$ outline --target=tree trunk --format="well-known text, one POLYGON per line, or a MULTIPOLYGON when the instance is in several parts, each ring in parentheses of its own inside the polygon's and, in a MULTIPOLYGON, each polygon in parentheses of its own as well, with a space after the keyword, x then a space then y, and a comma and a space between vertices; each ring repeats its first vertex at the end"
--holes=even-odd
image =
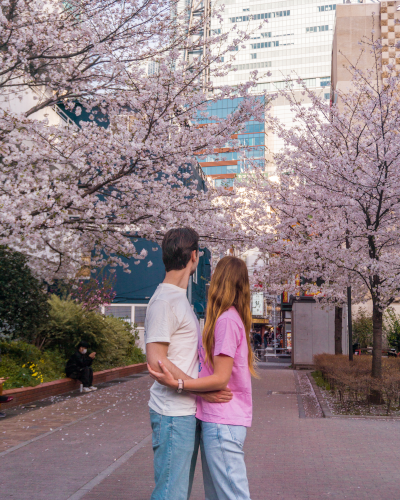
MULTIPOLYGON (((374 301, 373 303, 373 347, 372 370, 371 374, 373 378, 378 379, 382 379, 382 336, 383 314, 374 301)), ((378 389, 372 389, 370 393, 369 399, 371 403, 376 404, 383 404, 382 392, 378 389)))
POLYGON ((383 314, 381 310, 379 310, 378 306, 374 301, 373 306, 373 348, 372 371, 371 376, 378 379, 382 378, 382 336, 383 314))
POLYGON ((341 355, 342 353, 342 320, 343 308, 341 307, 336 306, 335 309, 335 355, 341 355))

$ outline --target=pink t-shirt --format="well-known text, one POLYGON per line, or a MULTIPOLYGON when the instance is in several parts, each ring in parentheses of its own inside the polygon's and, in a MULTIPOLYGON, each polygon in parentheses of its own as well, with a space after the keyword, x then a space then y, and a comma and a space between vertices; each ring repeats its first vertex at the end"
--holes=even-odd
MULTIPOLYGON (((252 418, 252 398, 251 377, 248 365, 248 349, 244 325, 236 309, 232 306, 218 318, 215 328, 215 341, 214 356, 222 354, 234 358, 232 373, 228 385, 233 394, 233 399, 228 403, 208 403, 198 396, 196 417, 201 421, 232 425, 251 426, 252 418)), ((213 368, 208 364, 204 363, 205 353, 200 336, 199 343, 199 379, 213 374, 213 368)))

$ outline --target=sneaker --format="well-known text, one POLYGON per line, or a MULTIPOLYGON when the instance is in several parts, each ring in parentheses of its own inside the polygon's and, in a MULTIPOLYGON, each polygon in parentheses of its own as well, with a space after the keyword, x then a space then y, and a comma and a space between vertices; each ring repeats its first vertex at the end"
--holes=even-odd
POLYGON ((89 387, 84 387, 82 391, 86 393, 91 392, 92 392, 92 389, 89 387))
POLYGON ((92 391, 96 391, 97 389, 98 388, 94 386, 90 386, 89 389, 92 391))
POLYGON ((0 412, 0 418, 5 418, 6 417, 6 413, 2 412, 0 412))

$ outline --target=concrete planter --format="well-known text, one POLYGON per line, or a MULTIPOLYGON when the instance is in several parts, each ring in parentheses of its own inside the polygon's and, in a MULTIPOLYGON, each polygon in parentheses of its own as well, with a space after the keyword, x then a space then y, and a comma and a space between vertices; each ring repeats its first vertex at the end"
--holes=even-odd
MULTIPOLYGON (((2 394, 6 396, 13 396, 13 401, 4 405, 5 409, 24 404, 30 403, 50 397, 70 392, 79 388, 81 382, 69 378, 66 378, 44 383, 34 387, 27 387, 4 390, 2 394)), ((146 363, 137 364, 95 372, 93 381, 94 385, 145 371, 148 368, 146 363)))

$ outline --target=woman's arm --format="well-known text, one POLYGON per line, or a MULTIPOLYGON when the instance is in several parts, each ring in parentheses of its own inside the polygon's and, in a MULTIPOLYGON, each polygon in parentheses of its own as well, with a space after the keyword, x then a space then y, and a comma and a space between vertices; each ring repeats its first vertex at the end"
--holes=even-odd
MULTIPOLYGON (((223 355, 214 356, 214 372, 212 375, 202 378, 187 380, 184 381, 184 390, 192 392, 204 392, 221 390, 226 388, 231 376, 233 365, 233 358, 223 355)), ((161 384, 171 388, 178 389, 178 382, 160 360, 159 365, 162 371, 162 373, 154 371, 148 364, 148 367, 151 377, 161 384)))

